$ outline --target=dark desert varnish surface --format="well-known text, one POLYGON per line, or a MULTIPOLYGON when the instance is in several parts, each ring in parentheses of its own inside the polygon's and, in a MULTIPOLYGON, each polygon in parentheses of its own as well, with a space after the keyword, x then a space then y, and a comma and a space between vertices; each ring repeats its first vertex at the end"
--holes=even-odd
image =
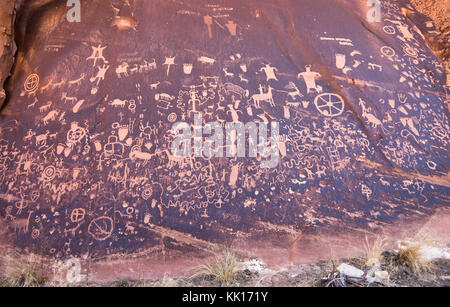
POLYGON ((286 1, 155 1, 83 1, 80 23, 67 23, 65 3, 27 1, 17 16, 17 61, 7 86, 9 97, 0 113, 0 213, 5 232, 2 240, 22 249, 61 259, 78 257, 101 260, 124 259, 131 255, 144 256, 152 266, 177 268, 195 262, 197 258, 211 255, 225 243, 278 265, 286 262, 330 257, 330 248, 338 254, 355 253, 356 238, 382 231, 395 235, 420 227, 438 210, 449 207, 450 187, 448 141, 448 110, 445 104, 445 73, 441 63, 426 45, 423 37, 434 32, 405 1, 382 1, 382 19, 380 23, 367 21, 365 1, 348 0, 286 1), (194 124, 194 114, 201 114, 205 122, 280 122, 279 165, 274 168, 261 169, 261 158, 180 158, 171 154, 172 124, 179 121, 194 124))

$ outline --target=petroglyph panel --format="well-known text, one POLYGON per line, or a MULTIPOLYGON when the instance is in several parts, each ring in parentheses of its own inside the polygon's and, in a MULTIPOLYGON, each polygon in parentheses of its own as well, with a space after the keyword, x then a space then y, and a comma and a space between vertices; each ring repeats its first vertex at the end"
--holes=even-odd
MULTIPOLYGON (((34 0, 24 4, 22 15, 34 17, 19 19, 18 29, 34 29, 25 40, 19 39, 18 62, 7 85, 9 99, 0 112, 0 213, 17 246, 41 252, 49 256, 67 259, 84 256, 95 258, 118 253, 133 253, 154 248, 164 254, 166 250, 207 250, 230 239, 263 239, 257 235, 271 232, 289 235, 306 230, 321 232, 376 231, 405 217, 422 217, 450 204, 449 111, 445 103, 445 74, 443 66, 426 45, 424 35, 433 35, 433 28, 424 27, 407 1, 382 1, 381 22, 368 22, 366 1, 348 0, 284 1, 184 1, 166 0, 138 1, 105 0, 101 1, 82 1, 81 22, 68 22, 64 17, 67 12, 65 4, 51 3, 56 15, 50 22, 34 0), (201 114, 201 126, 216 121, 224 130, 227 123, 280 123, 280 138, 269 137, 269 142, 278 146, 279 160, 275 168, 260 167, 267 158, 261 151, 254 157, 176 156, 171 150, 174 123, 185 122, 192 131, 198 128, 193 120, 201 114)), ((238 146, 236 138, 232 143, 216 149, 225 152, 238 146)), ((207 143, 207 136, 195 139, 193 134, 194 142, 207 143)))

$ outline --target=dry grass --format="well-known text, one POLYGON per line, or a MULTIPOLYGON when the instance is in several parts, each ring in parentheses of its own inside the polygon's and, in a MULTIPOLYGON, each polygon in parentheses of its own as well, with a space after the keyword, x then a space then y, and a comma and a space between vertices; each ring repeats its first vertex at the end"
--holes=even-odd
POLYGON ((422 258, 419 246, 408 246, 403 248, 399 249, 397 257, 397 264, 405 266, 411 268, 414 272, 418 273, 429 270, 429 263, 422 261, 422 258))
POLYGON ((211 277, 222 285, 227 286, 233 285, 235 282, 235 275, 237 271, 237 265, 238 263, 236 254, 227 248, 222 255, 218 256, 215 260, 208 264, 201 265, 199 268, 199 273, 195 275, 205 275, 211 277))
POLYGON ((420 232, 414 237, 404 242, 401 242, 397 253, 397 257, 396 261, 398 265, 402 265, 410 268, 416 273, 430 271, 431 265, 424 257, 422 253, 422 249, 433 245, 434 243, 430 236, 425 232, 420 232))
POLYGON ((387 245, 385 239, 383 239, 379 236, 377 236, 375 240, 371 243, 370 242, 367 236, 366 235, 365 242, 365 249, 366 253, 365 260, 365 266, 370 267, 372 267, 381 263, 383 256, 382 258, 382 253, 383 253, 387 245))
POLYGON ((3 265, 1 285, 8 287, 35 287, 44 286, 48 281, 42 262, 38 262, 35 256, 32 255, 28 257, 28 259, 24 261, 19 256, 7 255, 3 260, 3 265))

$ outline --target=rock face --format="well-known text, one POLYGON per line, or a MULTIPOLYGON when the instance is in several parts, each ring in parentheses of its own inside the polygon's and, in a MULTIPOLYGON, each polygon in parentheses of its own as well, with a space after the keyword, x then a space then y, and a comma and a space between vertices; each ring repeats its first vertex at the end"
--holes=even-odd
POLYGON ((370 8, 355 0, 279 1, 190 1, 188 6, 180 1, 103 1, 82 1, 80 23, 69 23, 65 1, 30 1, 23 5, 17 24, 18 60, 7 86, 9 98, 0 118, 0 212, 15 245, 58 258, 82 257, 99 258, 109 255, 143 253, 157 257, 201 256, 224 243, 244 246, 249 251, 261 249, 294 250, 300 235, 321 235, 380 230, 405 218, 423 218, 450 204, 448 110, 445 104, 445 73, 443 67, 424 42, 425 35, 433 35, 433 30, 416 21, 417 14, 407 1, 382 1, 381 22, 366 19, 370 8), (189 139, 184 139, 185 154, 181 157, 172 150, 179 138, 173 126, 189 129, 189 139), (225 134, 227 124, 250 123, 250 133, 225 134), (208 146, 217 141, 215 148, 223 152, 223 157, 208 157, 208 146), (244 144, 244 157, 234 157, 236 138, 244 144), (266 136, 266 144, 253 135, 266 136), (213 130, 217 138, 207 142, 213 130), (204 128, 204 138, 197 134, 204 128))
POLYGON ((3 86, 7 78, 8 78, 14 62, 14 57, 17 50, 16 45, 14 41, 14 26, 15 20, 16 10, 19 9, 22 1, 9 0, 5 0, 0 3, 0 105, 1 107, 6 97, 6 94, 3 88, 3 86))
POLYGON ((450 18, 447 16, 450 16, 450 1, 430 0, 411 0, 412 4, 416 7, 419 12, 426 15, 431 18, 435 25, 438 30, 442 33, 441 37, 436 38, 431 41, 433 48, 438 55, 444 62, 446 64, 447 76, 447 86, 450 86, 450 18))
POLYGON ((438 30, 445 33, 450 31, 450 21, 448 16, 450 15, 450 4, 448 1, 432 0, 425 1, 423 0, 411 0, 412 4, 422 13, 428 16, 432 19, 436 26, 438 30))

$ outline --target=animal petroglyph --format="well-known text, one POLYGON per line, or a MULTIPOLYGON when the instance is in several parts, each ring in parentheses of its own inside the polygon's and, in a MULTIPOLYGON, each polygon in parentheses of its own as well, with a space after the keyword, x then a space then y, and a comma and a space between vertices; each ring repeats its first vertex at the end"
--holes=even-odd
POLYGON ((25 234, 29 232, 30 219, 33 212, 30 211, 27 218, 16 218, 13 220, 12 221, 8 221, 8 224, 13 228, 15 232, 17 232, 25 234))
MULTIPOLYGON (((24 32, 17 63, 7 84, 9 102, 1 108, 0 122, 0 214, 13 240, 27 250, 60 259, 79 257, 114 259, 132 254, 152 255, 154 263, 187 255, 195 257, 217 247, 214 242, 236 240, 248 247, 260 245, 261 235, 286 241, 306 229, 311 232, 334 231, 377 232, 403 218, 427 216, 448 205, 448 150, 450 126, 445 98, 445 68, 428 47, 419 31, 433 38, 434 27, 420 27, 421 19, 414 12, 404 15, 398 0, 382 1, 383 17, 379 23, 367 23, 365 14, 353 14, 342 7, 342 1, 308 2, 307 11, 315 12, 313 18, 301 18, 302 6, 299 1, 185 1, 152 0, 150 5, 137 1, 83 1, 82 23, 73 24, 56 18, 50 36, 45 26, 24 32), (352 32, 342 24, 343 20, 352 25, 352 32), (264 167, 263 162, 274 162, 271 168, 264 167), (31 34, 46 41, 26 38, 31 34)), ((32 1, 22 1, 33 25, 48 24, 46 10, 58 12, 61 3, 54 1, 43 6, 32 1)), ((17 29, 29 29, 31 21, 21 17, 15 21, 17 29)), ((346 0, 346 5, 360 7, 358 0, 346 0)))
POLYGON ((116 73, 118 77, 118 78, 127 77, 129 76, 128 72, 129 64, 125 62, 121 63, 116 69, 116 73))
POLYGON ((265 93, 264 94, 263 89, 261 85, 260 84, 259 91, 261 93, 251 96, 251 100, 253 100, 255 108, 261 108, 261 102, 266 102, 270 103, 271 106, 275 106, 274 99, 273 100, 272 90, 273 90, 269 85, 267 92, 265 93))

